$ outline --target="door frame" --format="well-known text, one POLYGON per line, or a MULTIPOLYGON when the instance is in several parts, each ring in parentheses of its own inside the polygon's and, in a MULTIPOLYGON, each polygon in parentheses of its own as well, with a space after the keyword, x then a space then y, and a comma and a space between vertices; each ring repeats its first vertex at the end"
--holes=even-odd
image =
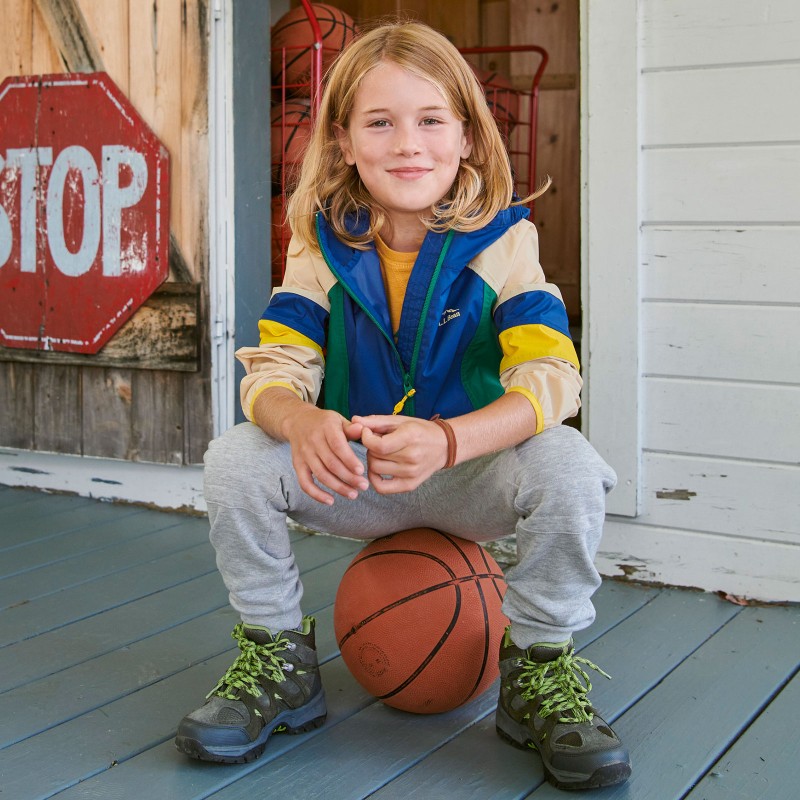
POLYGON ((640 280, 639 121, 638 0, 580 0, 581 47, 581 160, 582 304, 583 308, 582 359, 585 383, 582 430, 618 474, 617 488, 608 496, 608 513, 635 517, 640 511, 641 442, 640 313, 640 280))

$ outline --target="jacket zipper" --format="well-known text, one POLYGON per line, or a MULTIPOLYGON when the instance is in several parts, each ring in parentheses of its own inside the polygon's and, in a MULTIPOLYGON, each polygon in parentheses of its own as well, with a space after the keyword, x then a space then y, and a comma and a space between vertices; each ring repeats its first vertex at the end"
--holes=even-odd
POLYGON ((419 356, 423 331, 427 314, 433 295, 433 291, 445 257, 455 232, 449 230, 430 281, 416 333, 410 369, 406 370, 399 352, 393 339, 383 328, 376 318, 364 305, 354 293, 333 265, 323 246, 319 222, 319 215, 315 221, 320 251, 326 264, 346 292, 377 328, 388 342, 392 351, 396 358, 402 375, 404 396, 395 404, 392 415, 401 413, 409 400, 408 412, 413 416, 413 396, 417 393, 413 385, 419 356))
POLYGON ((415 340, 410 368, 411 378, 415 377, 420 351, 423 331, 432 300, 434 291, 444 260, 454 236, 454 231, 450 230, 447 234, 444 242, 432 276, 430 281, 421 313, 415 340))

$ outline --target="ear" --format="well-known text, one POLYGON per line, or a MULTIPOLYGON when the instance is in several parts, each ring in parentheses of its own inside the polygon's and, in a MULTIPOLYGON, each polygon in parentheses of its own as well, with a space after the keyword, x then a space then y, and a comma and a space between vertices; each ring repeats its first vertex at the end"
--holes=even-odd
POLYGON ((462 140, 462 150, 460 156, 463 159, 468 158, 472 151, 473 147, 473 139, 471 129, 465 125, 462 140))
POLYGON ((337 123, 333 125, 335 135, 346 164, 352 166, 356 163, 352 148, 348 131, 337 123))

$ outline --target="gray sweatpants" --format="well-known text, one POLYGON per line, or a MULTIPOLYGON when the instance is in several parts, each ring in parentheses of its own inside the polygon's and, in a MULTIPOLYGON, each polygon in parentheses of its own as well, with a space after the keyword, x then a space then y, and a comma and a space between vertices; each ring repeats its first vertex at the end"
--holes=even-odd
MULTIPOLYGON (((600 541, 605 513, 605 494, 615 485, 615 474, 577 430, 562 426, 547 430, 517 446, 437 472, 413 492, 384 496, 370 489, 353 501, 336 496, 332 507, 313 500, 300 489, 293 469, 289 445, 273 440, 254 424, 243 422, 210 443, 205 459, 205 492, 218 567, 229 592, 230 601, 245 623, 281 630, 300 626, 302 587, 289 539, 286 516, 314 530, 345 537, 368 540, 415 527, 430 527, 474 541, 488 541, 517 533, 518 563, 507 574, 507 591, 502 609, 511 622, 513 642, 524 649, 536 642, 559 642, 592 623, 595 614, 591 599, 601 580, 592 562, 600 541)), ((366 465, 365 449, 359 444, 351 446, 366 465)))

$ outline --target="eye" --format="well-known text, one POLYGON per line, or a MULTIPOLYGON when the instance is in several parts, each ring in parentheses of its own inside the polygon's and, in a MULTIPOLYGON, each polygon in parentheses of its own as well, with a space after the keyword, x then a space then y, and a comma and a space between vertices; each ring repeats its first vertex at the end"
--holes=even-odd
POLYGON ((429 117, 422 120, 422 126, 434 126, 442 123, 442 120, 433 117, 429 117))
POLYGON ((376 128, 381 128, 388 127, 389 123, 386 119, 379 119, 370 122, 367 127, 376 128))

